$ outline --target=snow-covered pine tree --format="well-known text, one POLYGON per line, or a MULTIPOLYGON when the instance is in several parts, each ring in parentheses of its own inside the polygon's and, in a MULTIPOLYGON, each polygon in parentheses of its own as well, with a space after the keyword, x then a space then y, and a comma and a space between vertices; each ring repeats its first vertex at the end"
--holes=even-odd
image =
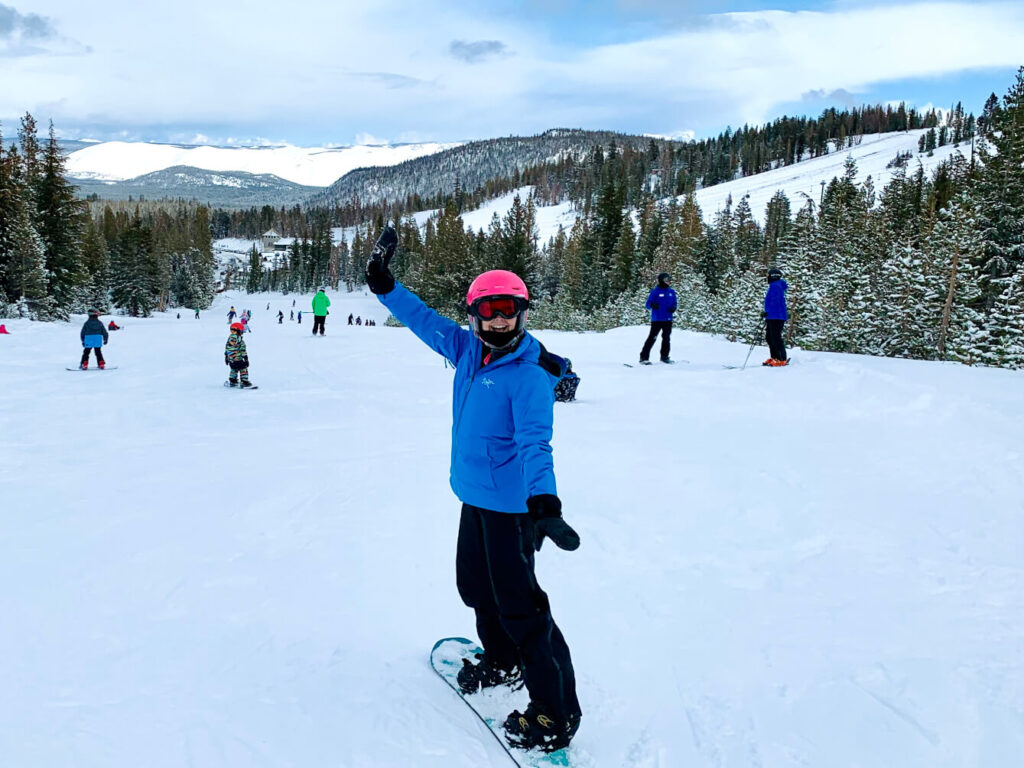
POLYGON ((36 223, 43 246, 49 293, 64 314, 71 308, 77 287, 86 285, 87 276, 83 267, 81 250, 86 214, 84 204, 75 197, 75 188, 66 181, 65 159, 58 145, 52 121, 49 130, 49 140, 38 169, 35 187, 36 223))
POLYGON ((33 223, 23 173, 23 167, 18 150, 14 145, 4 154, 0 141, 0 279, 7 302, 21 306, 17 311, 20 316, 26 312, 36 319, 50 319, 55 309, 47 294, 46 278, 43 245, 33 223))

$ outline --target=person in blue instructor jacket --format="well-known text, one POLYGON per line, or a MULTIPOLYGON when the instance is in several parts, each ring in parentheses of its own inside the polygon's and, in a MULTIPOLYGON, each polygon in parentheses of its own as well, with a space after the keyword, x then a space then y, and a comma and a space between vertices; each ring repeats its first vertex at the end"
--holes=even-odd
POLYGON ((641 350, 639 363, 650 365, 649 356, 659 332, 663 335, 660 350, 660 358, 662 363, 671 363, 670 354, 670 340, 673 316, 677 308, 677 299, 675 291, 670 287, 671 277, 667 272, 661 272, 657 278, 658 284, 650 291, 645 307, 651 314, 651 325, 649 334, 641 350))
POLYGON ((505 737, 513 747, 551 751, 567 746, 577 730, 581 716, 569 647, 552 617, 548 598, 535 579, 534 554, 546 536, 562 549, 575 550, 580 537, 563 519, 554 476, 552 448, 554 386, 565 371, 563 359, 551 354, 525 330, 530 299, 526 285, 516 274, 502 270, 487 271, 474 280, 465 298, 471 331, 435 312, 393 278, 387 266, 399 242, 393 228, 386 227, 365 269, 367 284, 385 307, 420 339, 454 366, 450 484, 462 504, 456 559, 457 586, 464 603, 474 609, 482 650, 475 662, 465 660, 457 681, 465 694, 496 686, 526 687, 531 699, 525 712, 514 711, 504 720, 505 737))
POLYGON ((764 301, 764 315, 766 322, 766 338, 770 351, 770 358, 762 364, 768 366, 785 366, 788 361, 787 354, 783 338, 783 326, 788 317, 785 295, 788 287, 779 268, 771 268, 768 273, 768 287, 764 301))

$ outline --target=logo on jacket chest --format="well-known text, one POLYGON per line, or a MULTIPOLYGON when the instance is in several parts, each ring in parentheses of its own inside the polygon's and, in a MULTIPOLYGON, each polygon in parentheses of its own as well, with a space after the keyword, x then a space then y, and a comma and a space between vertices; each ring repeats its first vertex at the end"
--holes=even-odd
POLYGON ((494 381, 486 377, 481 380, 481 383, 485 388, 490 389, 494 385, 494 381))

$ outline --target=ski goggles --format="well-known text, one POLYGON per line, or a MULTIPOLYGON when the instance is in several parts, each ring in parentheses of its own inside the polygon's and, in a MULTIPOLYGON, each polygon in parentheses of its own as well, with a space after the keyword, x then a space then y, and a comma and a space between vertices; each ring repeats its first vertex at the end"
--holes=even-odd
POLYGON ((516 296, 497 296, 481 298, 475 301, 469 307, 470 314, 482 320, 489 321, 499 316, 508 319, 515 318, 529 307, 529 300, 516 296))

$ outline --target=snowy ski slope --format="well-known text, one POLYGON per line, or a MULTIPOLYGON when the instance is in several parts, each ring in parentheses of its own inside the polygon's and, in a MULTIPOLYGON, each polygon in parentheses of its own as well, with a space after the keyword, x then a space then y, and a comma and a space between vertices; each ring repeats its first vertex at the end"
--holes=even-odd
MULTIPOLYGON (((852 156, 857 164, 857 182, 861 183, 870 175, 878 193, 892 177, 896 170, 885 167, 901 152, 912 152, 914 156, 908 167, 908 172, 915 172, 919 160, 927 174, 957 151, 970 158, 971 144, 947 145, 934 151, 931 157, 917 152, 919 138, 926 130, 913 130, 860 137, 860 142, 856 145, 793 165, 697 190, 696 197, 705 220, 710 223, 731 195, 734 209, 745 193, 750 195, 749 201, 754 218, 763 225, 766 205, 776 191, 782 190, 789 199, 794 215, 808 197, 818 204, 822 191, 821 183, 843 175, 846 158, 852 156)), ((540 245, 544 245, 556 234, 560 225, 569 233, 578 215, 569 202, 537 208, 537 227, 540 245)), ((525 201, 533 187, 525 186, 484 203, 479 209, 464 213, 462 217, 466 226, 475 230, 487 229, 494 214, 502 217, 506 215, 517 193, 525 201)), ((435 210, 414 214, 422 227, 435 210)))
MULTIPOLYGON (((272 321, 293 297, 225 295, 196 322, 188 312, 124 321, 105 352, 116 372, 65 372, 78 359, 80 316, 72 324, 5 321, 12 335, 0 337, 0 617, 0 764, 6 768, 208 768, 295 767, 507 768, 507 758, 427 665, 428 649, 442 635, 475 636, 472 615, 459 601, 453 576, 458 504, 448 488, 451 371, 407 330, 384 327, 385 312, 369 294, 333 295, 326 338, 310 338, 310 325, 272 321), (248 346, 256 392, 227 391, 222 357, 228 303, 254 311, 248 346), (374 328, 343 326, 349 311, 379 321, 374 328)), ((627 327, 603 334, 538 333, 548 348, 571 357, 582 378, 578 403, 557 406, 554 447, 559 494, 584 543, 575 554, 544 547, 537 570, 574 655, 585 719, 572 749, 574 767, 683 768, 783 767, 1016 768, 1024 754, 1024 423, 1020 372, 800 351, 786 370, 756 366, 738 371, 747 346, 693 333, 674 333, 673 356, 691 363, 630 369, 646 331, 627 327)))

